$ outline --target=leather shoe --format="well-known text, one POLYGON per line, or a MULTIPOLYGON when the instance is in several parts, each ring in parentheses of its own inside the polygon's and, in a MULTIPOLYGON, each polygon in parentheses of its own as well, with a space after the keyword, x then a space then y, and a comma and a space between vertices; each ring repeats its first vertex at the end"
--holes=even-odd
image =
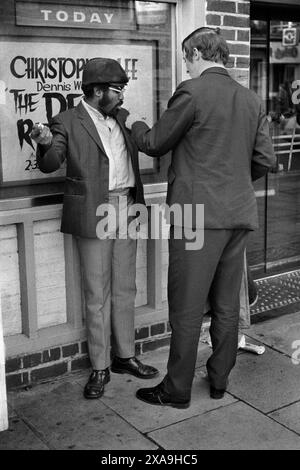
POLYGON ((164 389, 163 383, 161 383, 156 386, 149 388, 144 388, 138 389, 136 393, 136 397, 142 401, 152 405, 169 406, 176 408, 188 408, 190 405, 190 400, 177 399, 173 397, 168 393, 164 389))
POLYGON ((217 389, 212 386, 210 386, 210 397, 214 399, 222 399, 224 396, 226 390, 224 389, 217 389))
POLYGON ((103 395, 104 391, 104 385, 108 383, 110 380, 110 376, 109 369, 107 368, 103 370, 93 370, 86 385, 84 389, 84 397, 88 399, 95 399, 99 398, 103 395))
POLYGON ((117 373, 127 373, 143 379, 150 379, 158 375, 159 371, 155 368, 151 366, 142 363, 135 357, 125 359, 114 357, 111 367, 111 371, 117 373))

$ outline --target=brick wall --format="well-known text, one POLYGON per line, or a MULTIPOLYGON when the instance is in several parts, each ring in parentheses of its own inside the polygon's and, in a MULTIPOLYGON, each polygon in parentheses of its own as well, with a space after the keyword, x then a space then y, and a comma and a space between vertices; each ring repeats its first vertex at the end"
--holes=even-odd
POLYGON ((87 345, 85 341, 71 344, 55 347, 41 351, 28 354, 12 358, 6 359, 6 381, 8 390, 18 387, 26 387, 38 382, 89 366, 89 361, 87 355, 87 345))
POLYGON ((245 86, 249 86, 249 73, 250 51, 250 0, 206 0, 206 25, 221 28, 222 34, 228 42, 230 50, 230 60, 227 66, 230 70, 230 74, 240 83, 245 86))
MULTIPOLYGON (((37 352, 9 358, 6 361, 6 382, 8 390, 22 387, 23 388, 30 387, 34 384, 49 380, 54 377, 73 372, 90 367, 90 362, 88 356, 87 341, 80 341, 70 344, 66 344, 37 352)), ((135 331, 135 338, 136 356, 159 347, 168 346, 170 338, 170 328, 168 322, 165 321, 141 327, 135 331)))

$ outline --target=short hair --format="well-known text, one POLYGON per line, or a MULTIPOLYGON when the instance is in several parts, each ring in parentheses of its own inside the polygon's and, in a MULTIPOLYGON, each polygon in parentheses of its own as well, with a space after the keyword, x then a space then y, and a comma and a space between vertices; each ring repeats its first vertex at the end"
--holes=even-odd
POLYGON ((93 84, 83 85, 81 86, 82 90, 86 98, 92 98, 94 94, 94 87, 100 88, 101 89, 105 92, 108 89, 109 85, 110 84, 106 84, 92 83, 93 84))
POLYGON ((219 28, 202 27, 197 29, 190 34, 183 40, 182 45, 182 49, 185 53, 187 59, 192 63, 193 57, 193 52, 194 48, 198 49, 201 53, 204 60, 216 62, 222 62, 225 66, 228 61, 229 57, 229 49, 226 40, 221 36, 219 28))

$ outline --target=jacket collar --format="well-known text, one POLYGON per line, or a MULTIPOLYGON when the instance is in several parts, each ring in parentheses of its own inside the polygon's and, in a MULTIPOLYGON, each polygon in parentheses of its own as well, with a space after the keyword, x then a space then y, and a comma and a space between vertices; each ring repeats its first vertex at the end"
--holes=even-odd
POLYGON ((228 76, 229 78, 229 74, 227 70, 228 69, 226 69, 222 67, 214 66, 215 67, 211 67, 203 71, 200 76, 201 78, 204 75, 211 73, 219 74, 221 75, 228 76))
POLYGON ((80 102, 76 108, 75 107, 75 111, 84 128, 86 129, 89 134, 100 148, 106 154, 103 144, 100 138, 96 128, 91 118, 81 102, 80 102))
MULTIPOLYGON (((90 116, 86 110, 83 104, 80 102, 75 109, 77 116, 89 134, 105 154, 106 156, 106 152, 97 130, 90 116)), ((134 153, 131 140, 130 139, 128 133, 125 128, 124 122, 118 118, 118 113, 114 117, 118 123, 121 129, 125 139, 126 144, 132 159, 133 159, 134 153)))

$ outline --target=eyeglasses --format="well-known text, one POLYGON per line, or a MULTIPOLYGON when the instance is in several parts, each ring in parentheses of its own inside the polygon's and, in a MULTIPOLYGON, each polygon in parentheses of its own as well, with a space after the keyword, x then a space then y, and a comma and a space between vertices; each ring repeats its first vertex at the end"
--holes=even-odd
POLYGON ((119 94, 120 93, 123 91, 124 91, 124 87, 122 86, 110 86, 107 88, 113 91, 114 91, 119 94))

